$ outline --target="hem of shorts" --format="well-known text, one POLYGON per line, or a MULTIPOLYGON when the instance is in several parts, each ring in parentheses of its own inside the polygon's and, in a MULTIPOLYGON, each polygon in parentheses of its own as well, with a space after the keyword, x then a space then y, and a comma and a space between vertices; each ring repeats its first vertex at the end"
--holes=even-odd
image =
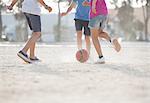
POLYGON ((88 20, 76 18, 73 19, 76 20, 80 20, 88 22, 90 21, 88 20))
POLYGON ((91 36, 91 34, 86 35, 88 34, 83 34, 86 36, 91 36))
POLYGON ((40 32, 42 31, 37 31, 31 30, 34 32, 40 32))
POLYGON ((21 12, 26 13, 28 14, 40 16, 42 14, 40 13, 34 13, 23 11, 21 12))
POLYGON ((89 18, 90 20, 95 18, 99 16, 108 16, 108 14, 100 14, 96 16, 93 16, 89 18))
POLYGON ((96 28, 94 29, 99 29, 101 27, 97 27, 87 26, 91 29, 96 28))

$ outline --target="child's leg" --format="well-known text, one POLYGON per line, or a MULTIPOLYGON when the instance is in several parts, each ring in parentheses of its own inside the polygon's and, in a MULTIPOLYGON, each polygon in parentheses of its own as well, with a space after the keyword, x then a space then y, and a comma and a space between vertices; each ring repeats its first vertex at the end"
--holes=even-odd
POLYGON ((77 45, 79 50, 82 49, 82 31, 77 31, 77 45))
POLYGON ((89 54, 90 54, 91 43, 90 40, 90 36, 85 36, 86 46, 86 48, 89 54))
POLYGON ((121 46, 117 39, 113 39, 113 41, 110 36, 105 32, 102 31, 104 30, 99 29, 99 37, 102 38, 106 39, 108 41, 114 45, 114 49, 118 52, 121 50, 121 46))
POLYGON ((74 19, 75 21, 75 26, 77 34, 77 46, 78 50, 82 49, 82 21, 78 19, 74 19))
POLYGON ((30 46, 30 58, 35 58, 35 47, 36 43, 32 43, 34 44, 30 46))
POLYGON ((28 25, 29 23, 30 30, 32 30, 33 31, 32 36, 27 42, 23 49, 17 53, 18 56, 25 61, 29 63, 33 62, 31 60, 31 58, 35 60, 38 60, 38 58, 35 59, 31 57, 35 57, 34 52, 35 48, 35 44, 38 39, 40 38, 41 34, 41 22, 40 17, 41 16, 27 13, 24 13, 27 19, 28 25), (27 52, 30 48, 30 58, 28 57, 27 52))
POLYGON ((101 56, 102 56, 102 52, 100 44, 98 39, 99 35, 99 30, 95 28, 92 28, 91 31, 92 35, 92 39, 93 43, 98 55, 101 56))
POLYGON ((91 42, 90 39, 91 32, 90 34, 90 28, 88 27, 89 21, 83 21, 82 24, 84 27, 84 32, 86 45, 86 49, 90 55, 91 42))
POLYGON ((32 36, 26 44, 24 48, 21 50, 25 53, 27 53, 28 49, 31 48, 32 49, 30 53, 32 55, 34 55, 35 42, 38 40, 41 35, 41 32, 33 32, 32 36))
POLYGON ((104 32, 103 30, 99 29, 99 37, 102 38, 106 39, 107 41, 111 42, 111 37, 107 34, 109 33, 104 32))

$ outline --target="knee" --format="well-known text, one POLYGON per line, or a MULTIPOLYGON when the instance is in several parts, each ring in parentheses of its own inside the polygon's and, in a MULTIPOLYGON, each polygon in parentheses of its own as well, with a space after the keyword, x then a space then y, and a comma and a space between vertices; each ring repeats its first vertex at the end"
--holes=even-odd
POLYGON ((82 37, 82 33, 77 33, 77 37, 81 38, 82 37))
POLYGON ((90 39, 90 36, 85 36, 85 39, 90 39))
POLYGON ((41 37, 41 32, 34 32, 34 35, 39 38, 41 37))
POLYGON ((99 35, 104 33, 104 31, 100 29, 99 31, 99 35))
POLYGON ((88 41, 90 40, 90 36, 85 36, 85 40, 88 41))
POLYGON ((98 38, 99 35, 96 33, 92 33, 92 36, 90 37, 94 38, 98 38))

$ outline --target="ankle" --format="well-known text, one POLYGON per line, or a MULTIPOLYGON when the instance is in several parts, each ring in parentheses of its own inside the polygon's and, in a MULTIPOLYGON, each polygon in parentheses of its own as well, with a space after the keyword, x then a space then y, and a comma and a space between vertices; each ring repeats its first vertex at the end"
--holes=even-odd
POLYGON ((34 59, 36 57, 34 56, 30 56, 30 58, 34 59))
POLYGON ((110 38, 109 40, 110 44, 112 41, 110 38))
POLYGON ((103 55, 99 55, 99 59, 103 58, 103 55))
POLYGON ((23 50, 20 50, 22 53, 26 54, 28 53, 23 50))

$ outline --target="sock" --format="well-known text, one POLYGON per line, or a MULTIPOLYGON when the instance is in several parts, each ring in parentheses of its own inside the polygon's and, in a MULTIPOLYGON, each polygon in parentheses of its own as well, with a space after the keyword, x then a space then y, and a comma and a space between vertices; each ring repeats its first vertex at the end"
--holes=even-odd
POLYGON ((110 40, 110 44, 112 42, 110 38, 109 42, 110 40))
POLYGON ((99 60, 100 59, 104 56, 99 56, 99 60))

